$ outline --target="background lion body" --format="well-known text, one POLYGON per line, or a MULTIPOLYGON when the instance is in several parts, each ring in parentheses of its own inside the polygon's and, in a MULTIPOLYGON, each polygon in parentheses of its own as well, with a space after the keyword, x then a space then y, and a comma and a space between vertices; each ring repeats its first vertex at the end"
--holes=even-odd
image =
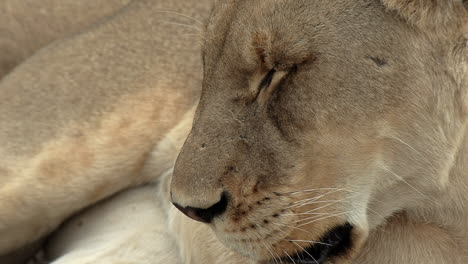
POLYGON ((24 0, 20 1, 12 0, 5 0, 0 3, 0 49, 2 52, 0 56, 0 78, 10 71, 22 61, 29 57, 40 48, 48 44, 53 41, 82 30, 102 19, 114 14, 118 10, 127 4, 132 0, 107 0, 85 1, 63 0, 24 0))
MULTIPOLYGON (((165 1, 135 0, 117 14, 84 31, 54 43, 38 52, 0 81, 0 181, 0 256, 36 240, 52 231, 67 218, 78 211, 121 191, 140 184, 157 181, 151 185, 124 192, 82 213, 65 224, 52 238, 46 250, 57 264, 102 263, 246 263, 246 259, 225 248, 207 226, 190 221, 170 205, 169 184, 173 165, 184 140, 190 129, 194 106, 200 93, 202 72, 199 57, 197 21, 170 12, 179 13, 202 20, 207 17, 211 1, 169 0, 165 1)), ((461 153, 453 163, 452 182, 438 210, 415 210, 411 213, 398 214, 371 232, 369 240, 355 263, 466 263, 468 254, 466 238, 462 236, 455 238, 451 230, 429 223, 422 223, 421 219, 435 219, 452 224, 461 232, 468 231, 464 215, 456 219, 443 213, 455 201, 464 204, 466 199, 461 193, 467 185, 464 175, 468 142, 465 135, 459 142, 461 153)), ((44 25, 33 21, 16 22, 7 16, 0 16, 0 24, 19 34, 7 41, 0 39, 0 50, 8 50, 8 56, 0 59, 0 77, 44 44, 85 27, 126 5, 128 1, 105 0, 95 4, 104 6, 99 12, 90 12, 84 17, 69 18, 61 27, 42 32, 44 25), (43 36, 40 41, 30 41, 36 34, 43 36)), ((51 9, 56 16, 47 18, 60 20, 61 16, 88 8, 88 1, 73 1, 75 5, 66 5, 71 10, 51 9)), ((7 1, 0 11, 19 17, 17 13, 8 10, 23 10, 20 6, 28 1, 7 1)))
POLYGON ((195 5, 190 1, 143 1, 133 2, 113 18, 87 30, 49 45, 35 54, 0 81, 0 157, 0 179, 2 183, 0 190, 0 255, 34 241, 47 234, 72 214, 121 190, 153 180, 160 170, 165 170, 171 164, 156 160, 154 170, 148 168, 152 150, 170 129, 176 125, 197 100, 201 84, 201 68, 199 56, 199 27, 182 26, 178 24, 194 24, 193 20, 170 12, 179 12, 202 19, 209 12, 209 1, 200 1, 195 5))

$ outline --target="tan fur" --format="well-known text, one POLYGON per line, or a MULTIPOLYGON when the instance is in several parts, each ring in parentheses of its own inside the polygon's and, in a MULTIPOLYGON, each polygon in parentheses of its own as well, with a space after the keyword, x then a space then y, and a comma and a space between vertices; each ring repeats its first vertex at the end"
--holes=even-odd
POLYGON ((172 185, 172 198, 179 206, 206 209, 219 202, 223 193, 229 200, 226 212, 214 219, 211 225, 220 241, 230 248, 259 261, 280 257, 288 263, 292 256, 321 239, 333 228, 348 223, 353 225, 353 245, 342 254, 327 259, 333 263, 376 263, 467 263, 468 211, 464 205, 468 202, 467 148, 468 72, 468 11, 461 0, 306 1, 269 0, 236 1, 218 0, 209 21, 202 50, 205 63, 203 91, 192 131, 184 146, 176 164, 172 185), (387 222, 388 228, 396 233, 387 237, 378 230, 393 214, 404 211, 405 219, 387 222), (412 245, 412 250, 399 250, 400 245, 412 245), (389 252, 398 252, 401 256, 392 258, 389 252), (271 81, 263 81, 272 72, 271 81))
POLYGON ((272 258, 286 257, 311 244, 300 240, 317 240, 333 227, 348 222, 354 225, 354 247, 342 257, 330 259, 330 263, 466 263, 468 254, 467 195, 468 138, 466 134, 466 99, 467 56, 465 34, 466 10, 455 9, 448 33, 408 16, 408 1, 356 1, 218 0, 206 29, 204 49, 205 75, 204 89, 193 128, 176 165, 171 187, 173 200, 181 205, 205 208, 217 202, 223 190, 230 194, 228 211, 209 226, 191 221, 170 205, 169 184, 173 164, 185 134, 190 128, 190 109, 197 99, 199 79, 196 39, 182 35, 190 32, 164 22, 195 23, 166 13, 159 18, 157 11, 170 10, 201 18, 207 13, 210 2, 137 0, 117 16, 95 28, 54 44, 41 51, 0 82, 0 120, 0 179, 3 183, 0 191, 0 249, 3 253, 41 237, 78 210, 131 186, 160 179, 158 184, 125 192, 79 215, 62 228, 52 240, 49 253, 61 264, 108 263, 157 263, 161 261, 188 263, 247 263, 236 251, 259 263, 276 263, 272 258), (273 66, 279 72, 270 85, 259 90, 259 84, 273 66), (310 210, 325 216, 309 218, 315 222, 298 227, 310 210), (137 219, 141 221, 128 230, 121 229, 137 219), (307 198, 314 203, 292 207, 307 198), (78 225, 82 219, 89 219, 83 231, 78 225), (131 214, 133 204, 141 206, 135 215, 131 214), (159 197, 149 196, 156 190, 159 197))
POLYGON ((0 81, 0 157, 0 179, 2 183, 0 191, 0 255, 15 249, 46 235, 72 214, 123 189, 147 182, 157 177, 147 163, 153 149, 168 131, 177 124, 198 99, 201 75, 199 57, 199 25, 192 19, 173 13, 180 13, 202 20, 209 10, 209 0, 194 5, 191 1, 167 1, 135 0, 116 16, 86 31, 54 43, 41 50, 0 81))
POLYGON ((30 56, 39 49, 53 41, 82 30, 100 20, 112 14, 130 2, 130 0, 97 0, 93 1, 71 0, 4 0, 0 2, 0 79, 22 61, 30 56))
POLYGON ((187 113, 179 124, 166 135, 154 149, 151 154, 151 161, 158 164, 148 164, 148 168, 153 169, 153 174, 159 179, 155 183, 123 192, 95 206, 72 218, 51 237, 46 248, 48 257, 53 264, 114 263, 138 264, 167 263, 218 263, 239 264, 250 263, 248 260, 227 249, 219 243, 209 227, 190 220, 173 207, 170 202, 169 187, 172 174, 172 167, 183 143, 190 130, 194 111, 187 113))

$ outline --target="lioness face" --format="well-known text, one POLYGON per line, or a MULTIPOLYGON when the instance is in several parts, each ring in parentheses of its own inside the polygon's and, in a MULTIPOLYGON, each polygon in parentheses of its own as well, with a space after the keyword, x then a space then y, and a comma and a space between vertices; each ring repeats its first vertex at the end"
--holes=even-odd
POLYGON ((193 128, 177 161, 172 184, 172 198, 175 204, 190 217, 210 224, 221 241, 229 247, 256 260, 307 263, 342 262, 353 257, 366 239, 368 231, 410 201, 425 199, 417 178, 425 177, 427 184, 442 180, 436 176, 445 169, 445 150, 453 147, 438 140, 438 112, 432 106, 444 92, 434 95, 433 87, 450 80, 432 65, 447 63, 433 59, 438 46, 383 6, 379 1, 315 0, 260 0, 238 1, 218 0, 207 26, 203 51, 204 67, 204 86, 193 128), (437 155, 426 155, 438 147, 437 155))

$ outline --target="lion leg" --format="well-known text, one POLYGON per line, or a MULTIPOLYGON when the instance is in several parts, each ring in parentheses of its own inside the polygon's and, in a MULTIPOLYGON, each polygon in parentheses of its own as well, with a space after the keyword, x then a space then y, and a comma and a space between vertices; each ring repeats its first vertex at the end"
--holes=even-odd
POLYGON ((149 182, 157 178, 158 172, 151 167, 162 169, 172 164, 153 160, 153 151, 165 136, 196 103, 201 85, 201 65, 199 55, 198 36, 192 36, 186 27, 179 27, 177 21, 197 20, 209 12, 211 1, 170 0, 164 1, 140 0, 133 3, 107 21, 71 37, 52 44, 34 55, 0 81, 0 174, 0 254, 5 254, 22 247, 48 234, 59 226, 63 221, 77 212, 120 191, 149 182), (192 11, 193 19, 177 14, 192 11))
POLYGON ((410 219, 405 214, 401 214, 394 217, 384 226, 372 233, 363 251, 358 259, 352 262, 358 264, 374 264, 378 263, 393 264, 409 263, 414 264, 459 264, 466 263, 466 259, 463 258, 462 250, 452 234, 440 227, 429 223, 415 222, 410 219))
POLYGON ((90 143, 89 148, 80 154, 80 149, 88 147, 80 141, 67 138, 55 142, 34 160, 30 162, 30 167, 25 169, 19 181, 12 180, 3 187, 0 197, 0 212, 3 217, 0 220, 0 249, 7 252, 41 237, 54 229, 71 214, 124 189, 157 179, 163 172, 173 166, 179 150, 191 126, 194 109, 186 113, 181 124, 175 127, 170 135, 161 140, 153 139, 149 140, 145 137, 139 137, 137 131, 150 124, 143 123, 134 127, 135 131, 129 133, 123 138, 109 137, 107 131, 103 135, 99 133, 89 136, 85 141, 90 143), (91 156, 95 158, 88 166, 83 166, 83 160, 91 156), (118 143, 125 140, 126 144, 118 143))
POLYGON ((69 221, 51 238, 46 250, 54 264, 85 264, 89 263, 118 264, 190 263, 235 264, 253 263, 224 247, 218 240, 210 228, 203 224, 193 221, 181 213, 171 204, 169 192, 172 173, 172 167, 183 143, 191 128, 193 109, 182 120, 179 125, 172 129, 154 150, 146 168, 142 172, 151 171, 160 174, 158 183, 123 192, 93 207, 74 217, 69 221))

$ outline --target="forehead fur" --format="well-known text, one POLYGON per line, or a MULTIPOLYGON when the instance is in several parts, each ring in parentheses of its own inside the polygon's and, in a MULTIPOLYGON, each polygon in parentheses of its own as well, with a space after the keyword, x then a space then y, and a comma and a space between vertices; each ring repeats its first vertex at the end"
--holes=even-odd
POLYGON ((383 6, 372 0, 368 1, 367 9, 363 11, 361 7, 367 3, 346 0, 340 1, 329 1, 321 0, 315 1, 297 0, 293 1, 283 0, 276 0, 262 1, 253 0, 249 1, 218 1, 208 24, 204 52, 213 47, 222 48, 224 53, 220 55, 219 51, 210 51, 211 56, 221 55, 235 58, 243 68, 242 70, 249 71, 263 63, 269 68, 281 66, 286 67, 315 59, 315 54, 311 53, 315 46, 322 46, 330 44, 320 36, 323 35, 339 35, 345 33, 337 29, 350 22, 358 28, 372 20, 372 12, 382 12, 383 6), (355 12, 366 13, 364 19, 355 17, 355 12), (323 39, 321 43, 310 41, 323 39))
POLYGON ((400 15, 411 23, 412 23, 423 28, 438 29, 448 31, 462 27, 467 21, 467 11, 468 5, 466 0, 381 0, 390 10, 396 10, 400 15))

